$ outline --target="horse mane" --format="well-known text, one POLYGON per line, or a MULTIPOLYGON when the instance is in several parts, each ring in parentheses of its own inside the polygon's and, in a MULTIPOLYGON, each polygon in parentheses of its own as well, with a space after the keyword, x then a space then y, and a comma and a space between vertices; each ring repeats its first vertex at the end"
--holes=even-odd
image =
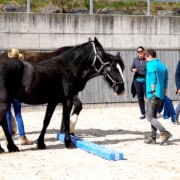
POLYGON ((52 56, 58 56, 60 54, 73 47, 74 46, 65 46, 60 48, 59 48, 52 52, 51 53, 52 56))
POLYGON ((125 66, 122 58, 119 51, 118 53, 117 51, 116 58, 120 65, 123 71, 125 68, 125 66))

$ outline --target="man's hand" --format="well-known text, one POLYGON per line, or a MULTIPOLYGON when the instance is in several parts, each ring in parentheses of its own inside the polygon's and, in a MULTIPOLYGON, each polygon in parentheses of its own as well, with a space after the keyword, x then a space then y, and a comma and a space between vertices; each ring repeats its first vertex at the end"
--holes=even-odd
POLYGON ((176 92, 176 94, 180 94, 180 89, 177 89, 176 92))

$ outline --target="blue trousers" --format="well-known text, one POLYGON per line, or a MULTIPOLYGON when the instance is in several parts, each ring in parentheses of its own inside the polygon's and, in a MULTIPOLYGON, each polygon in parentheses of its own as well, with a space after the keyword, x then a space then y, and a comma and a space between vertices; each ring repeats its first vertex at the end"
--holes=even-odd
MULTIPOLYGON (((12 103, 12 104, 14 108, 15 117, 17 124, 19 135, 20 136, 25 136, 25 133, 23 120, 21 114, 21 102, 17 100, 13 100, 12 103)), ((7 111, 6 113, 6 117, 7 121, 8 129, 11 135, 12 135, 12 131, 11 116, 11 106, 9 106, 7 111)))

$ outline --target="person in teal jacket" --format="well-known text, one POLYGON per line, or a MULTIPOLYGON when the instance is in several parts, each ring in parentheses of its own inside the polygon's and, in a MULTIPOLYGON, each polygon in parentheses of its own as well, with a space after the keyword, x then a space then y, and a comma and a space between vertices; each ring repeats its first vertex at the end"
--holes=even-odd
POLYGON ((156 144, 156 140, 157 130, 161 131, 160 132, 160 144, 163 144, 167 142, 172 135, 171 135, 155 117, 155 112, 157 112, 158 108, 167 94, 168 80, 168 72, 167 68, 156 56, 156 51, 152 49, 148 49, 145 56, 146 60, 146 96, 148 100, 147 103, 147 107, 146 112, 147 120, 150 122, 151 126, 151 135, 144 142, 148 144, 156 144))

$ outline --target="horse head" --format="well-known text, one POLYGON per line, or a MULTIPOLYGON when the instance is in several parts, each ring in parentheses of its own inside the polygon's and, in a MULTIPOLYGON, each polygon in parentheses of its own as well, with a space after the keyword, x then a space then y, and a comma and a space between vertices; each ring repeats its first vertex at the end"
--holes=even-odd
POLYGON ((96 37, 94 40, 95 41, 91 41, 92 43, 95 55, 93 62, 93 64, 92 64, 95 70, 98 74, 103 74, 110 87, 112 87, 114 91, 117 95, 121 94, 125 90, 123 72, 124 68, 124 64, 119 52, 118 51, 117 55, 113 55, 105 52, 102 46, 97 39, 96 37))
POLYGON ((119 95, 124 92, 125 89, 124 82, 123 72, 124 68, 124 64, 119 53, 116 53, 118 54, 114 56, 114 55, 106 53, 106 57, 107 57, 110 63, 104 67, 104 69, 103 73, 106 81, 108 82, 109 86, 113 88, 114 92, 118 95, 119 95))

